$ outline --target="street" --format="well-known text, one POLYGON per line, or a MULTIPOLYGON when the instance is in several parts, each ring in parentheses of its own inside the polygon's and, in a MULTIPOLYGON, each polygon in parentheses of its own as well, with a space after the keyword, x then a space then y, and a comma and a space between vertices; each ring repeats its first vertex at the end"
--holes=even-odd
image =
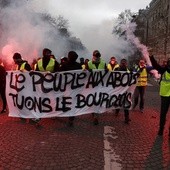
POLYGON ((67 118, 50 118, 42 119, 41 122, 42 128, 36 128, 35 126, 28 123, 24 124, 21 123, 19 118, 8 117, 8 113, 2 114, 0 116, 0 170, 51 170, 129 170, 133 169, 138 170, 146 169, 151 170, 155 170, 170 169, 170 141, 168 137, 168 129, 170 122, 169 110, 164 136, 162 137, 157 136, 159 120, 160 100, 158 83, 153 80, 151 80, 145 95, 145 106, 144 113, 140 112, 138 106, 134 110, 130 111, 130 117, 131 121, 129 125, 124 123, 124 115, 122 110, 116 118, 114 111, 104 113, 99 116, 99 125, 94 127, 91 114, 77 116, 74 123, 74 127, 67 127, 66 124, 68 120, 67 118))

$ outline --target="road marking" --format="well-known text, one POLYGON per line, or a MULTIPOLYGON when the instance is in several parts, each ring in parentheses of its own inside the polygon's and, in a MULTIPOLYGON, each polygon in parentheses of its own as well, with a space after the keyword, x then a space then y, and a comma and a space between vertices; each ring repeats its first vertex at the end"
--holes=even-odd
POLYGON ((118 162, 121 162, 120 156, 115 154, 114 148, 111 147, 111 145, 110 141, 111 139, 113 143, 114 142, 113 140, 118 138, 117 134, 116 136, 115 128, 110 126, 105 126, 104 129, 104 162, 105 160, 104 170, 121 170, 122 168, 120 163, 118 162))

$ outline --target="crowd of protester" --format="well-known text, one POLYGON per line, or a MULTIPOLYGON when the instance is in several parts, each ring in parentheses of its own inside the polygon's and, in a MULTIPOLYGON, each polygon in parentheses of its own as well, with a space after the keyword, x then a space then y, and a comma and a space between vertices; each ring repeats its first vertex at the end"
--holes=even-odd
MULTIPOLYGON (((147 84, 148 75, 153 68, 157 70, 162 76, 160 86, 161 84, 160 92, 161 102, 160 125, 158 135, 162 136, 163 134, 166 119, 166 115, 170 104, 170 61, 169 59, 164 66, 160 66, 156 61, 153 56, 150 57, 153 67, 148 66, 144 58, 141 58, 138 62, 134 64, 132 68, 129 68, 127 59, 122 58, 119 64, 115 56, 111 56, 108 65, 102 56, 99 50, 94 50, 91 59, 86 59, 82 57, 78 59, 81 61, 77 61, 79 56, 75 51, 69 51, 67 56, 61 57, 60 61, 57 61, 51 50, 45 47, 42 52, 42 57, 35 60, 30 64, 25 60, 23 58, 20 53, 16 52, 13 56, 14 63, 16 64, 16 68, 13 70, 18 70, 22 71, 25 70, 29 71, 32 70, 44 72, 48 71, 52 73, 63 71, 78 70, 87 70, 91 71, 95 69, 104 69, 108 71, 124 71, 128 72, 132 71, 138 73, 138 77, 136 87, 134 94, 134 100, 133 109, 135 109, 138 103, 140 97, 139 108, 142 113, 144 112, 144 96, 147 84)), ((0 94, 3 102, 2 109, 0 113, 5 113, 7 109, 7 103, 5 95, 6 71, 1 61, 0 68, 0 94)), ((128 124, 131 120, 129 117, 130 110, 124 109, 124 123, 128 124)), ((99 114, 97 113, 92 113, 93 121, 94 126, 99 124, 99 118, 98 120, 99 114)), ((68 126, 70 127, 74 126, 74 122, 75 116, 68 117, 68 126)), ((30 118, 29 123, 39 125, 41 118, 36 118, 31 120, 30 118)), ((114 114, 118 116, 120 109, 115 109, 114 114)), ((24 124, 27 120, 26 119, 21 117, 20 119, 24 124)))

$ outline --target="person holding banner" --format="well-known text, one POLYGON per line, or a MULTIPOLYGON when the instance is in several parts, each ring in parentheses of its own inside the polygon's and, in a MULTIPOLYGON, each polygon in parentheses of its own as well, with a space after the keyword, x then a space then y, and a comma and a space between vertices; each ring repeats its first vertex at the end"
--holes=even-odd
MULTIPOLYGON (((48 71, 52 73, 60 71, 59 70, 59 64, 56 60, 54 56, 53 54, 52 56, 52 51, 50 49, 46 48, 44 48, 43 51, 43 57, 38 60, 37 61, 35 71, 48 72, 48 71)), ((39 124, 39 121, 42 119, 38 118, 34 118, 36 119, 31 119, 30 123, 33 124, 37 125, 38 128, 39 124)))
MULTIPOLYGON (((120 62, 120 64, 118 70, 119 71, 125 71, 130 72, 130 70, 128 68, 127 64, 127 60, 126 59, 122 59, 120 62)), ((129 124, 130 120, 131 121, 129 117, 129 110, 128 109, 124 109, 124 116, 125 118, 124 122, 125 124, 129 124)), ((116 110, 115 114, 118 115, 120 111, 120 109, 116 109, 116 110)))
POLYGON ((85 61, 83 65, 82 66, 82 70, 86 70, 89 60, 90 59, 85 59, 85 61))
POLYGON ((60 71, 59 70, 59 64, 55 59, 51 57, 52 55, 52 51, 50 49, 46 48, 44 48, 43 51, 43 57, 38 60, 36 66, 37 64, 35 71, 40 71, 44 72, 48 71, 52 73, 60 71))
MULTIPOLYGON (((118 71, 119 69, 119 64, 117 62, 115 57, 113 55, 110 59, 110 61, 107 66, 108 70, 112 72, 114 71, 118 71)), ((118 116, 118 112, 116 112, 115 115, 118 116)))
POLYGON ((5 90, 6 92, 6 71, 3 65, 1 63, 0 66, 0 93, 3 104, 3 107, 1 112, 0 113, 2 113, 6 112, 6 110, 7 104, 5 90))
MULTIPOLYGON (((66 71, 77 70, 81 70, 82 68, 81 64, 77 62, 76 61, 78 57, 78 54, 74 51, 69 51, 68 56, 68 60, 64 63, 61 65, 60 70, 61 71, 66 71)), ((76 117, 72 116, 70 118, 69 116, 68 125, 69 127, 73 127, 74 125, 73 123, 75 118, 76 117)))
MULTIPOLYGON (((101 58, 101 55, 99 51, 98 50, 94 50, 92 58, 88 63, 88 64, 86 69, 90 71, 97 69, 103 69, 107 70, 107 66, 105 61, 101 58)), ((98 125, 99 124, 98 117, 98 113, 92 113, 93 119, 93 123, 94 125, 98 125)))
POLYGON ((117 64, 116 58, 114 56, 110 58, 110 61, 108 65, 107 66, 108 70, 110 71, 114 71, 118 70, 119 66, 119 64, 117 64))
MULTIPOLYGON (((15 54, 14 52, 13 58, 14 62, 17 66, 15 70, 26 71, 31 71, 32 69, 28 62, 27 61, 22 59, 21 54, 16 52, 15 54)), ((22 117, 20 118, 21 122, 22 123, 26 123, 26 119, 22 117)))
POLYGON ((25 71, 23 70, 28 71, 32 70, 31 66, 29 64, 26 60, 23 60, 20 53, 14 53, 13 58, 14 62, 17 66, 15 70, 25 71))

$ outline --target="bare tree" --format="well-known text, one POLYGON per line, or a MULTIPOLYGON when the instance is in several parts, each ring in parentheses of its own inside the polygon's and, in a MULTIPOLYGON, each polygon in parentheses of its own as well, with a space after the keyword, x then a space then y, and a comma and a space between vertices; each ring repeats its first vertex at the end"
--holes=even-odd
POLYGON ((120 37, 125 36, 125 34, 126 30, 124 26, 126 25, 133 20, 134 13, 130 12, 132 11, 128 9, 126 10, 125 11, 120 13, 117 19, 116 25, 113 27, 113 34, 115 34, 119 36, 120 37))

